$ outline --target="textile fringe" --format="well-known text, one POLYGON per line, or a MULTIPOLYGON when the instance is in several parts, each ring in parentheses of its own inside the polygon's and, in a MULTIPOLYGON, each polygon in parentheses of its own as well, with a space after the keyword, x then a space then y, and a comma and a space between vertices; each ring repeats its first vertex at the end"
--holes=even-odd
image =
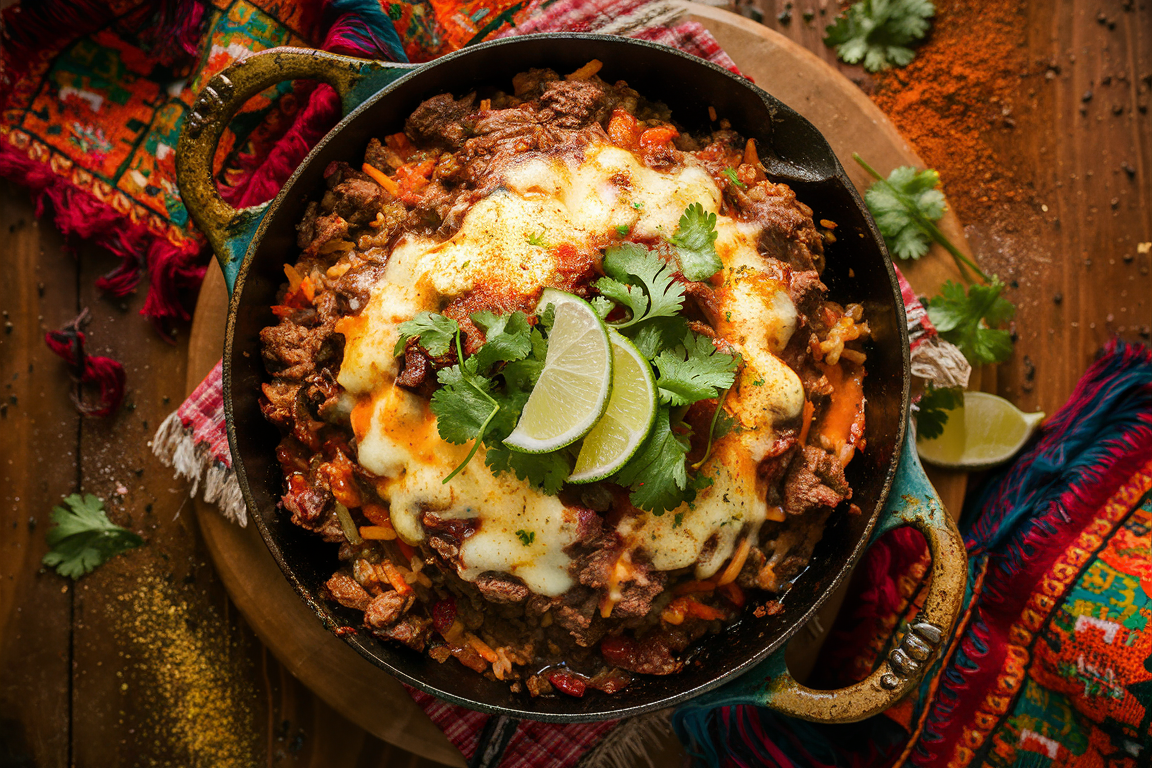
POLYGON ((627 36, 634 30, 661 26, 674 26, 687 12, 685 7, 673 3, 657 2, 639 7, 634 11, 606 24, 595 31, 600 34, 627 36))
POLYGON ((658 712, 625 720, 608 734, 600 743, 587 754, 580 764, 584 768, 634 768, 642 762, 652 768, 656 768, 651 753, 672 733, 671 720, 672 709, 658 712))
POLYGON ((242 494, 234 474, 230 469, 210 456, 203 446, 197 446, 191 430, 185 427, 178 413, 174 411, 161 425, 152 441, 152 451, 161 461, 175 470, 177 476, 185 478, 191 483, 190 496, 196 496, 202 482, 204 486, 203 500, 215 504, 229 521, 237 523, 244 528, 247 524, 247 513, 242 494))
POLYGON ((5 141, 0 140, 0 176, 9 178, 31 189, 38 216, 42 216, 48 202, 55 212, 55 224, 65 236, 74 236, 105 248, 123 259, 120 266, 97 280, 97 287, 117 298, 127 295, 137 286, 143 268, 147 267, 150 286, 141 313, 152 321, 157 330, 163 334, 166 320, 190 320, 190 314, 181 301, 181 292, 198 288, 206 270, 206 260, 200 257, 204 249, 200 241, 177 245, 158 235, 144 224, 133 221, 84 191, 77 189, 65 178, 54 173, 49 166, 38 162, 5 141))

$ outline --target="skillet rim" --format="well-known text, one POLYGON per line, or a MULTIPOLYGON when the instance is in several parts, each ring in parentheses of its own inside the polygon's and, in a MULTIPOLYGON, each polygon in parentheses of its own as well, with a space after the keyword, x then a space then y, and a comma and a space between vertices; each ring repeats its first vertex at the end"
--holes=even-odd
MULTIPOLYGON (((597 696, 599 702, 609 705, 594 712, 540 712, 532 709, 487 703, 445 690, 382 658, 372 647, 382 642, 374 638, 368 643, 356 632, 337 635, 367 660, 402 681, 443 700, 482 712, 548 722, 590 722, 633 716, 674 706, 714 689, 748 672, 786 645, 850 574, 867 548, 888 499, 904 447, 910 401, 908 332, 905 311, 892 259, 868 209, 823 135, 803 116, 749 80, 711 62, 664 45, 642 40, 590 33, 545 33, 504 38, 468 47, 419 65, 380 62, 386 66, 409 70, 350 110, 310 151, 269 204, 245 252, 230 299, 225 335, 222 377, 226 425, 234 471, 246 505, 267 548, 297 594, 331 632, 334 623, 323 603, 307 589, 293 567, 287 562, 252 493, 239 446, 233 402, 232 373, 238 312, 242 301, 245 282, 264 237, 287 198, 295 196, 294 186, 323 150, 338 139, 349 124, 412 79, 426 75, 443 65, 490 49, 546 40, 586 40, 644 49, 660 55, 670 55, 725 76, 734 88, 750 90, 767 108, 785 111, 809 127, 824 143, 836 171, 822 180, 838 182, 862 216, 888 277, 891 303, 897 319, 895 334, 901 346, 901 390, 895 442, 872 513, 843 566, 803 610, 791 626, 727 672, 700 685, 664 695, 644 704, 612 708, 612 695, 597 696)), ((524 699, 528 705, 539 699, 524 699)))

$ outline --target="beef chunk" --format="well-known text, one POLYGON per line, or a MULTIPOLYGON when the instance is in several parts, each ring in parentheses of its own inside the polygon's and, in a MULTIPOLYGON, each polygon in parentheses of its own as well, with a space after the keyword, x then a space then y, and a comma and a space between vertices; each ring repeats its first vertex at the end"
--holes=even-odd
POLYGON ((321 208, 327 208, 353 225, 363 225, 374 219, 382 204, 388 201, 390 195, 371 178, 359 171, 353 176, 348 178, 326 193, 321 204, 321 208))
POLYGON ((814 270, 806 270, 792 272, 788 288, 788 293, 799 314, 805 318, 813 317, 827 293, 827 287, 822 283, 819 273, 814 270))
POLYGON ((641 617, 647 615, 655 597, 663 591, 666 578, 665 572, 653 571, 649 563, 633 563, 633 579, 621 584, 621 600, 614 606, 612 617, 617 618, 641 617))
POLYGON ((260 408, 265 418, 285 430, 292 430, 295 422, 294 418, 297 394, 302 385, 296 382, 290 382, 277 379, 273 382, 263 384, 261 388, 264 396, 260 401, 260 408))
POLYGON ((524 72, 520 72, 513 77, 513 89, 516 97, 527 100, 539 97, 547 84, 554 82, 560 79, 559 75, 553 70, 549 69, 534 68, 524 72))
POLYGON ((823 241, 813 222, 811 209, 797 199, 794 191, 785 185, 765 181, 746 191, 729 190, 728 194, 733 195, 741 218, 763 225, 759 246, 760 252, 791 266, 794 271, 811 271, 822 272, 824 266, 823 241))
POLYGON ((462 146, 469 133, 469 129, 464 122, 464 118, 472 112, 475 98, 475 92, 457 100, 449 94, 442 94, 422 102, 407 120, 405 126, 405 133, 414 143, 423 145, 432 144, 455 150, 462 146))
POLYGON ((818 447, 804 446, 796 455, 786 474, 784 482, 784 511, 790 515, 801 515, 815 508, 836 506, 849 492, 843 472, 835 458, 818 447))
POLYGON ((292 522, 306 528, 315 529, 331 506, 333 499, 332 494, 326 489, 313 487, 304 483, 291 483, 289 491, 283 496, 282 502, 285 509, 292 514, 292 522))
POLYGON ((577 644, 583 647, 591 647, 602 637, 606 630, 599 618, 599 593, 591 589, 577 586, 571 589, 563 595, 561 602, 552 609, 555 623, 568 631, 577 644))
POLYGON ((357 581, 348 574, 341 572, 337 572, 326 582, 326 587, 333 600, 346 607, 361 611, 366 610, 372 601, 371 597, 357 581))
POLYGON ((335 241, 347 239, 349 231, 349 222, 337 214, 330 214, 316 218, 313 237, 305 249, 304 256, 309 257, 322 253, 325 246, 335 241))
POLYGON ((307 206, 303 217, 301 221, 297 226, 297 246, 302 249, 306 249, 316 236, 316 222, 319 216, 319 203, 316 201, 310 201, 307 206))
POLYGON ((535 697, 549 693, 553 690, 551 684, 545 675, 537 674, 529 677, 526 681, 526 685, 531 696, 535 697))
POLYGON ((414 597, 410 591, 406 596, 393 590, 385 592, 372 600, 365 610, 364 619, 366 625, 374 629, 382 629, 394 623, 412 604, 414 597))
POLYGON ((389 626, 382 629, 375 630, 376 635, 397 641, 409 647, 418 652, 422 652, 431 633, 431 620, 406 613, 400 620, 389 626))
POLYGON ((496 603, 518 603, 524 601, 530 594, 528 587, 518 578, 495 572, 485 572, 480 575, 475 582, 475 586, 488 601, 496 603))
POLYGON ((277 325, 261 329, 262 352, 267 370, 283 378, 301 381, 316 370, 317 365, 331 361, 335 351, 331 341, 334 323, 324 323, 310 328, 285 319, 277 325))
POLYGON ((651 633, 638 640, 627 636, 617 635, 606 638, 601 642, 601 652, 608 663, 628 671, 644 674, 661 675, 673 674, 682 668, 683 663, 675 658, 669 637, 662 633, 651 633))
POLYGON ((554 115, 555 124, 562 128, 575 129, 583 127, 591 123, 603 123, 608 117, 607 102, 604 84, 593 80, 580 80, 576 81, 554 81, 546 85, 540 100, 542 106, 554 115))

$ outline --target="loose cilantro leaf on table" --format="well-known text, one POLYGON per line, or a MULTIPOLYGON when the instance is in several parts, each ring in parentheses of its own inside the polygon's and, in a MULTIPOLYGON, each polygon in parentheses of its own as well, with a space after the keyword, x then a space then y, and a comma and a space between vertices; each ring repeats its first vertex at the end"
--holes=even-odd
POLYGON ((75 580, 88 573, 112 557, 142 544, 144 540, 138 535, 112 523, 106 516, 102 500, 93 494, 71 494, 63 499, 65 506, 53 507, 51 518, 56 525, 48 531, 46 538, 51 549, 43 558, 43 564, 56 569, 57 573, 75 580))
POLYGON ((907 66, 915 55, 909 45, 925 36, 930 26, 929 20, 935 15, 935 8, 929 0, 860 0, 835 19, 834 23, 826 28, 825 45, 836 47, 838 56, 848 64, 862 63, 867 70, 876 72, 895 66, 907 66))
POLYGON ((399 325, 400 336, 394 348, 394 355, 398 356, 402 354, 408 340, 413 337, 419 337, 419 344, 434 357, 442 356, 448 352, 459 329, 456 321, 443 315, 424 311, 412 319, 399 325))
POLYGON ((954 410, 963 404, 963 389, 959 387, 947 388, 937 388, 929 383, 917 405, 916 415, 917 435, 925 439, 932 439, 940 436, 948 419, 948 411, 954 410))
POLYGON ((708 337, 690 332, 681 344, 673 349, 663 351, 655 358, 654 363, 659 372, 657 383, 661 402, 675 406, 687 405, 699 400, 717 397, 721 391, 731 386, 734 380, 737 361, 735 356, 719 352, 708 337))
POLYGON ((936 222, 942 217, 945 209, 943 193, 937 188, 940 180, 939 175, 933 168, 918 172, 914 167, 904 166, 892 171, 885 182, 875 182, 865 193, 865 200, 892 254, 902 259, 918 259, 928 251, 931 235, 918 223, 921 219, 936 222))
POLYGON ((943 199, 941 194, 938 207, 935 195, 928 194, 939 178, 937 173, 930 169, 918 174, 911 168, 897 168, 885 179, 856 153, 852 156, 876 181, 865 194, 865 199, 890 250, 901 258, 920 258, 913 252, 922 246, 921 255, 926 251, 926 245, 917 237, 917 231, 937 242, 954 257, 963 276, 968 277, 965 268, 971 268, 984 282, 990 279, 978 266, 954 245, 933 223, 943 215, 943 199), (927 185, 932 179, 932 186, 927 185))
POLYGON ((967 291, 958 283, 948 280, 941 289, 941 295, 928 301, 928 317, 944 339, 956 345, 973 365, 1002 362, 1012 353, 1012 341, 1008 331, 995 328, 1011 319, 1015 312, 1015 306, 1000 295, 1005 285, 994 275, 990 285, 971 285, 967 291))
POLYGON ((688 280, 695 281, 706 280, 721 269, 723 265, 716 251, 714 244, 718 236, 715 227, 717 218, 715 213, 706 213, 701 203, 694 203, 686 208, 679 221, 678 228, 671 241, 677 248, 682 273, 688 280))

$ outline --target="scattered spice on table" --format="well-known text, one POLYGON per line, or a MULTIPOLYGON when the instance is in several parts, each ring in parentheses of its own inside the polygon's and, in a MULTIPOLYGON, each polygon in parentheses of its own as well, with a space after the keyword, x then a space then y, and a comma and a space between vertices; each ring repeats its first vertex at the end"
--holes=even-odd
POLYGON ((139 744, 140 765, 201 765, 216 768, 248 768, 263 763, 264 757, 255 714, 260 708, 249 678, 245 648, 225 645, 220 638, 236 635, 214 609, 189 604, 171 578, 158 572, 155 565, 145 564, 108 607, 118 629, 117 643, 130 650, 129 669, 124 675, 124 708, 131 707, 133 719, 141 723, 136 733, 154 742, 139 744))
POLYGON ((945 193, 962 221, 977 222, 1007 201, 1026 201, 1026 192, 1020 180, 1029 176, 1015 174, 1013 159, 988 140, 990 123, 1008 131, 1014 125, 1013 100, 1020 92, 1020 76, 1029 70, 1021 47, 1026 27, 1022 5, 1008 0, 992 0, 977 4, 940 0, 931 35, 908 66, 875 75, 877 86, 872 98, 911 142, 927 165, 938 170, 945 183, 945 193))

